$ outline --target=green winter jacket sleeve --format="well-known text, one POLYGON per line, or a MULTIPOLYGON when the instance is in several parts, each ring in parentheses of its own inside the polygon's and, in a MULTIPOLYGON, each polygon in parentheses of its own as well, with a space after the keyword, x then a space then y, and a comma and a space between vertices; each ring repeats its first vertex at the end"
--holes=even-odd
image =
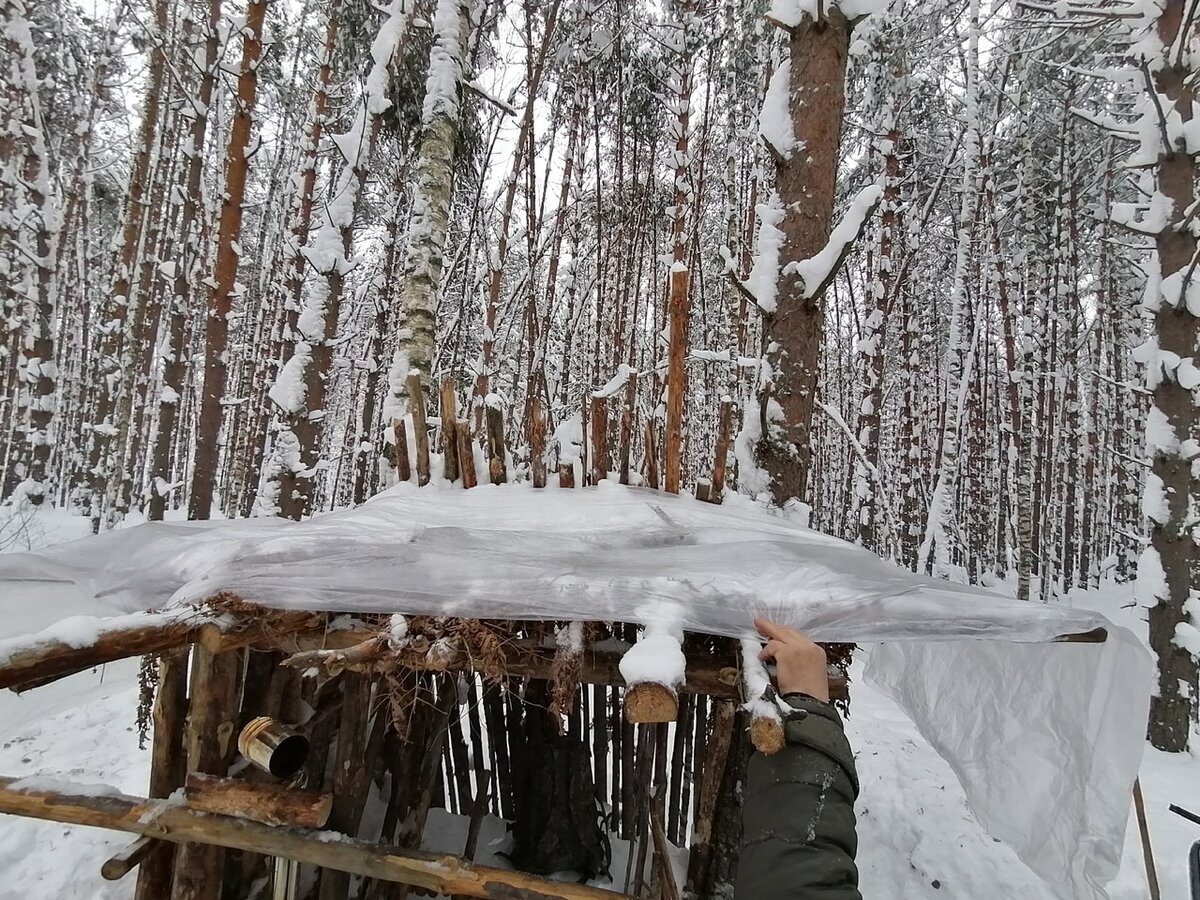
POLYGON ((838 713, 829 705, 801 697, 788 700, 798 712, 785 723, 789 743, 778 753, 769 757, 756 752, 750 761, 743 808, 743 839, 737 870, 734 900, 861 900, 855 861, 857 841, 854 805, 859 789, 853 756, 838 713))

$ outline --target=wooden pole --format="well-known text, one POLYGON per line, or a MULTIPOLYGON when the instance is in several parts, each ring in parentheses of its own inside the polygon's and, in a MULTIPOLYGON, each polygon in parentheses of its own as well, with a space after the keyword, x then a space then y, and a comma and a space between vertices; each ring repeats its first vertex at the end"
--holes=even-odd
POLYGON ((443 472, 446 480, 452 482, 459 478, 457 423, 457 401, 453 379, 446 379, 442 382, 440 394, 441 435, 444 455, 443 472))
POLYGON ((709 491, 709 501, 715 504, 720 504, 723 499, 726 478, 727 464, 731 434, 733 402, 727 395, 720 401, 718 419, 718 429, 715 450, 715 454, 711 484, 709 491))
POLYGON ((573 463, 561 463, 558 470, 559 474, 559 488, 575 488, 575 476, 573 463))
POLYGON ((395 419, 393 423, 395 460, 398 480, 405 483, 411 479, 411 467, 408 450, 406 422, 402 419, 395 419))
MULTIPOLYGON (((239 651, 215 654, 198 645, 193 654, 190 706, 186 722, 187 771, 224 775, 235 749, 242 669, 242 655, 239 651)), ((222 872, 225 851, 219 846, 184 843, 179 847, 175 861, 173 900, 220 900, 221 880, 212 874, 222 872)))
POLYGON ((609 465, 608 442, 608 398, 592 396, 590 400, 591 452, 591 482, 594 486, 607 477, 609 465))
POLYGON ((413 423, 417 454, 416 465, 419 487, 428 484, 430 477, 430 454, 424 390, 420 374, 415 372, 408 376, 407 387, 410 399, 410 407, 413 423))
POLYGON ((632 371, 627 378, 625 400, 621 423, 619 449, 619 483, 628 485, 632 450, 633 432, 636 411, 637 373, 632 371))
POLYGON ((697 896, 702 890, 712 852, 712 842, 716 811, 732 737, 735 707, 733 702, 719 702, 713 704, 712 726, 709 735, 707 750, 697 791, 695 816, 691 852, 689 856, 685 893, 689 897, 697 896))
MULTIPOLYGON (((186 759, 183 738, 188 709, 187 682, 189 649, 170 651, 160 658, 158 666, 158 683, 152 715, 153 736, 149 793, 151 797, 168 797, 184 782, 186 759)), ((117 872, 127 862, 130 868, 140 865, 135 892, 135 900, 157 900, 168 896, 173 880, 176 851, 170 844, 154 841, 153 846, 144 848, 135 860, 132 856, 111 859, 102 866, 102 875, 107 879, 115 879, 107 872, 117 872)), ((114 877, 119 878, 127 872, 127 868, 114 877)))
POLYGON ((530 401, 530 461, 532 485, 536 488, 545 488, 547 479, 547 469, 545 456, 547 423, 546 416, 546 411, 541 398, 536 396, 530 401))
POLYGON ((658 490, 660 485, 656 438, 656 432, 653 417, 646 422, 645 454, 646 485, 652 489, 658 490))
POLYGON ((458 447, 458 456, 464 489, 469 489, 477 486, 477 476, 474 453, 474 441, 469 424, 466 420, 457 423, 456 428, 458 447))
POLYGON ((492 484, 504 484, 507 480, 507 475, 505 459, 504 426, 503 410, 497 405, 489 404, 486 409, 486 422, 489 456, 489 477, 492 484))
MULTIPOLYGON (((45 820, 117 830, 183 844, 188 843, 243 850, 295 860, 333 870, 416 886, 444 895, 458 894, 483 898, 512 897, 540 897, 567 900, 634 900, 626 895, 568 882, 554 882, 524 873, 468 864, 458 857, 398 849, 352 838, 335 832, 270 825, 199 811, 168 800, 153 800, 116 793, 93 794, 83 786, 68 785, 52 790, 21 786, 21 780, 0 776, 0 812, 45 820)), ((218 888, 221 879, 210 878, 218 888)))

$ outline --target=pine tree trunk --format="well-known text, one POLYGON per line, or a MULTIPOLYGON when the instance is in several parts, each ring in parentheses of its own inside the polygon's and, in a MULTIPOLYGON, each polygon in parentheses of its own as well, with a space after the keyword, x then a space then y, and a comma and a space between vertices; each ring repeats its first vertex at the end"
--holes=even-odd
MULTIPOLYGON (((1147 426, 1147 448, 1152 454, 1152 470, 1147 482, 1144 506, 1151 519, 1151 547, 1160 562, 1165 584, 1157 605, 1149 610, 1149 641, 1158 658, 1159 688, 1151 699, 1149 738, 1157 749, 1176 752, 1186 751, 1197 710, 1198 688, 1197 658, 1182 639, 1188 627, 1194 636, 1196 623, 1185 608, 1200 581, 1200 558, 1193 535, 1193 512, 1200 497, 1200 480, 1193 475, 1192 453, 1198 433, 1192 378, 1161 355, 1152 360, 1147 380, 1154 395, 1147 426)), ((1193 358, 1200 335, 1200 321, 1187 299, 1196 296, 1195 263, 1198 241, 1193 229, 1180 226, 1196 202, 1196 181, 1200 166, 1195 148, 1184 149, 1182 136, 1178 146, 1161 146, 1157 166, 1157 189, 1171 204, 1166 223, 1155 240, 1162 282, 1152 304, 1160 354, 1176 354, 1175 359, 1193 358)), ((1194 68, 1190 71, 1168 59, 1180 31, 1188 4, 1183 0, 1167 0, 1156 25, 1164 49, 1154 74, 1153 87, 1158 96, 1151 101, 1173 109, 1185 124, 1191 121, 1197 97, 1194 68)), ((1153 570, 1142 572, 1148 563, 1143 555, 1138 577, 1155 577, 1153 570)))
POLYGON ((224 396, 227 379, 229 321, 236 294, 242 290, 237 282, 244 201, 250 163, 247 151, 249 147, 258 86, 257 66, 262 54, 262 41, 265 16, 270 0, 250 0, 243 28, 243 52, 237 87, 237 96, 226 156, 225 175, 211 292, 208 300, 204 375, 195 445, 195 457, 190 489, 188 519, 210 519, 217 472, 224 396))
MULTIPOLYGON (((789 30, 788 51, 790 62, 789 106, 794 136, 805 149, 777 162, 777 188, 786 212, 780 227, 784 235, 780 258, 789 262, 812 258, 825 246, 832 228, 842 120, 845 103, 845 74, 852 25, 835 7, 819 22, 807 17, 789 30)), ((764 318, 763 343, 774 380, 762 394, 760 458, 770 477, 772 498, 779 505, 808 500, 810 471, 813 463, 812 424, 825 317, 823 296, 808 297, 801 277, 780 274, 776 312, 764 318)))

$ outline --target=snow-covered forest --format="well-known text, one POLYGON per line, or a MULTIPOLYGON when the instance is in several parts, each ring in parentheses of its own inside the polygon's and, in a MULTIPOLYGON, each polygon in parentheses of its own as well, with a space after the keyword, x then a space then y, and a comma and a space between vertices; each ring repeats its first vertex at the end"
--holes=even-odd
POLYGON ((1018 599, 1056 604, 1074 589, 1132 583, 1160 667, 1148 735, 1158 750, 1186 751, 1197 715, 1200 557, 1197 547, 1200 265, 1200 2, 1196 0, 666 0, 390 0, 0 0, 0 484, 6 505, 67 509, 99 532, 136 520, 309 516, 362 503, 397 480, 396 434, 411 438, 413 418, 458 412, 478 448, 498 439, 509 480, 611 479, 707 497, 737 491, 916 572, 987 585, 1009 581, 1018 599))

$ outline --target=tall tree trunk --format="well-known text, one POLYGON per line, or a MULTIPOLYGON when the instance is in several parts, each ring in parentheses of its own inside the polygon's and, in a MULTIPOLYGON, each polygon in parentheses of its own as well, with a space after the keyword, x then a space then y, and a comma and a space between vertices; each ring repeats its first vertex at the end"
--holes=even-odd
POLYGON ((265 16, 270 0, 250 0, 242 30, 243 50, 237 85, 237 96, 226 156, 224 186, 218 230, 215 262, 207 311, 204 377, 195 443, 195 456, 188 506, 188 519, 210 519, 218 465, 223 403, 226 384, 229 323, 235 298, 241 287, 237 282, 244 200, 250 164, 249 149, 258 85, 257 65, 262 55, 262 41, 265 16))
POLYGON ((425 402, 425 397, 408 397, 406 379, 412 369, 420 373, 426 385, 430 384, 435 336, 437 299, 445 267, 445 249, 454 190, 454 160, 460 132, 460 107, 465 62, 471 29, 473 0, 438 0, 434 21, 435 42, 432 49, 422 119, 423 132, 417 160, 412 216, 407 233, 400 290, 400 301, 403 332, 398 336, 389 372, 389 391, 384 413, 385 423, 407 415, 412 404, 425 402))
MULTIPOLYGON (((806 16, 789 28, 788 48, 789 62, 788 105, 794 137, 803 150, 777 160, 777 187, 785 212, 780 228, 783 233, 781 260, 796 261, 812 258, 825 247, 831 232, 845 95, 845 74, 852 25, 835 6, 818 21, 806 16)), ((776 310, 764 317, 763 344, 772 379, 762 392, 760 458, 770 477, 772 498, 782 507, 792 501, 807 502, 813 454, 811 431, 824 327, 824 293, 809 294, 799 274, 780 272, 776 310)))
MULTIPOLYGON (((1170 210, 1156 240, 1160 278, 1156 295, 1146 297, 1154 316, 1158 350, 1148 362, 1147 385, 1154 393, 1147 425, 1147 448, 1152 454, 1152 469, 1146 483, 1143 508, 1151 520, 1151 544, 1139 563, 1139 579, 1152 583, 1159 602, 1149 610, 1149 641, 1158 658, 1159 685, 1151 700, 1149 739, 1158 750, 1185 752, 1197 710, 1198 676, 1196 645, 1200 641, 1199 618, 1184 607, 1195 606, 1200 576, 1200 557, 1194 539, 1194 511, 1200 499, 1200 480, 1192 474, 1194 449, 1198 434, 1194 390, 1200 382, 1194 366, 1183 364, 1195 356, 1200 330, 1200 280, 1196 280, 1197 235, 1183 223, 1195 204, 1199 152, 1185 144, 1182 127, 1170 143, 1158 146, 1156 183, 1170 210)), ((1153 94, 1144 101, 1159 109, 1170 109, 1185 125, 1192 120, 1197 96, 1196 69, 1188 62, 1195 39, 1186 33, 1183 20, 1189 5, 1185 0, 1166 0, 1156 26, 1162 49, 1160 58, 1148 61, 1153 73, 1153 94)))

